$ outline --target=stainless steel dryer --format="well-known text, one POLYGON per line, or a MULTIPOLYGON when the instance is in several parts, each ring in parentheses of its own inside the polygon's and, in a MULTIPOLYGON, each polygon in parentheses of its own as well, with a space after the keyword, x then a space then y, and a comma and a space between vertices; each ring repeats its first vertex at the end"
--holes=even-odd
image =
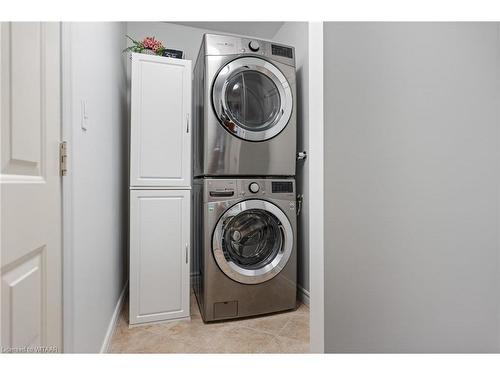
POLYGON ((200 211, 195 213, 194 238, 194 271, 195 277, 194 288, 204 322, 244 317, 292 309, 296 308, 296 270, 297 266, 296 245, 296 220, 295 183, 294 179, 207 179, 195 179, 194 186, 194 207, 200 211))
POLYGON ((296 87, 295 54, 294 48, 271 42, 241 37, 209 34, 205 33, 194 71, 193 83, 194 93, 193 108, 194 172, 194 176, 294 176, 296 157, 296 87))

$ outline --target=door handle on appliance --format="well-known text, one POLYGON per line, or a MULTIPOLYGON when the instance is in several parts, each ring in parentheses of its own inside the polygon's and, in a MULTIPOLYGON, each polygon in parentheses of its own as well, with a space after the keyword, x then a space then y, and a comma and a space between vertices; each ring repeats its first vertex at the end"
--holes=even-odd
POLYGON ((189 114, 186 114, 186 132, 189 133, 189 114))
POLYGON ((212 197, 231 197, 234 195, 234 191, 210 191, 209 194, 212 197))
MULTIPOLYGON (((285 231, 282 225, 280 223, 279 227, 282 237, 283 243, 287 242, 286 241, 286 236, 285 231)), ((279 251, 280 253, 284 252, 284 246, 281 246, 280 250, 279 251)))
POLYGON ((303 194, 298 194, 297 197, 297 210, 296 215, 299 216, 301 212, 302 208, 303 198, 303 194))
POLYGON ((297 153, 297 160, 305 160, 307 157, 307 153, 306 151, 302 151, 297 153))
POLYGON ((222 120, 223 124, 225 124, 229 123, 230 119, 229 118, 225 112, 224 108, 221 103, 221 110, 220 119, 222 120))
POLYGON ((187 265, 188 261, 188 245, 186 242, 185 251, 185 262, 187 265))
POLYGON ((229 131, 233 133, 237 133, 237 128, 233 121, 232 121, 226 113, 225 110, 225 109, 223 104, 221 100, 221 110, 220 119, 222 123, 223 126, 229 131))

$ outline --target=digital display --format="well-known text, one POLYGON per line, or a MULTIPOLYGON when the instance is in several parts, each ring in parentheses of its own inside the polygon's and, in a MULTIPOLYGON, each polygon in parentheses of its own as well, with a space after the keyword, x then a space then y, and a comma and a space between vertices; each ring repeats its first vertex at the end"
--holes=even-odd
POLYGON ((281 181, 283 182, 272 182, 272 193, 293 193, 293 183, 291 182, 281 181))
POLYGON ((272 47, 272 55, 290 58, 293 58, 293 55, 292 48, 276 45, 273 44, 272 47))

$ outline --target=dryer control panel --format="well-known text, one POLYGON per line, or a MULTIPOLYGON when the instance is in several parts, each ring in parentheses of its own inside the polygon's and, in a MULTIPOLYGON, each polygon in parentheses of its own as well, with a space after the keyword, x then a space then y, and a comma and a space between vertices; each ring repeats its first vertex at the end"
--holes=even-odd
POLYGON ((228 35, 206 34, 204 36, 205 48, 205 56, 212 56, 239 55, 243 54, 256 55, 279 61, 288 65, 295 66, 295 54, 294 47, 268 41, 228 35))

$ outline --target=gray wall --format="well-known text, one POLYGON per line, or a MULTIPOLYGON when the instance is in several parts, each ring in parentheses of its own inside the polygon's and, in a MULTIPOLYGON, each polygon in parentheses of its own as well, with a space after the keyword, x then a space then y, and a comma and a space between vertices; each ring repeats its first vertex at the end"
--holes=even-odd
MULTIPOLYGON (((309 110, 308 106, 309 100, 309 80, 308 45, 308 22, 285 22, 272 39, 278 42, 291 45, 295 47, 295 52, 297 75, 297 150, 300 151, 304 150, 309 151, 309 110)), ((296 178, 297 192, 304 195, 304 199, 300 216, 298 220, 298 280, 299 288, 302 288, 307 298, 309 295, 309 189, 309 162, 307 159, 303 162, 297 162, 296 178)))
MULTIPOLYGON (((127 34, 134 39, 141 40, 147 36, 153 36, 162 41, 166 48, 183 50, 185 54, 184 58, 193 61, 193 69, 201 44, 203 33, 234 34, 256 36, 263 39, 272 38, 275 30, 279 29, 282 23, 278 22, 181 22, 183 24, 167 22, 127 22, 127 34), (199 26, 205 26, 205 28, 199 26)), ((126 42, 131 45, 130 41, 126 42)))
POLYGON ((65 250, 64 284, 65 288, 65 351, 78 352, 100 352, 121 292, 127 279, 126 251, 127 223, 127 141, 126 72, 125 55, 121 53, 125 46, 126 24, 116 22, 100 22, 96 23, 70 23, 65 37, 70 37, 69 57, 71 66, 64 86, 69 88, 64 97, 64 105, 70 109, 68 122, 70 141, 69 145, 70 159, 69 178, 71 182, 71 205, 70 212, 65 213, 65 233, 70 233, 70 245, 65 250), (81 100, 86 100, 88 121, 87 132, 81 128, 81 100))
POLYGON ((500 89, 499 26, 495 23, 326 23, 324 28, 325 112, 325 351, 330 352, 499 352, 499 295, 500 291, 499 266, 500 89))

